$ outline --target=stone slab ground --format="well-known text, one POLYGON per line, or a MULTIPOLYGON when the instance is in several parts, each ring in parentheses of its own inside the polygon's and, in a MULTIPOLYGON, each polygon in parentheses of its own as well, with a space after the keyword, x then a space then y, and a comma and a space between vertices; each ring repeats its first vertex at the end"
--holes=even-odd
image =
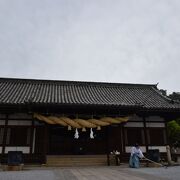
POLYGON ((26 168, 25 170, 21 171, 1 171, 0 174, 0 180, 159 180, 164 179, 179 180, 180 178, 180 166, 174 167, 170 167, 166 169, 164 168, 143 168, 135 169, 125 168, 118 166, 108 166, 110 167, 104 166, 106 167, 82 167, 60 168, 46 168, 48 167, 40 168, 26 168))

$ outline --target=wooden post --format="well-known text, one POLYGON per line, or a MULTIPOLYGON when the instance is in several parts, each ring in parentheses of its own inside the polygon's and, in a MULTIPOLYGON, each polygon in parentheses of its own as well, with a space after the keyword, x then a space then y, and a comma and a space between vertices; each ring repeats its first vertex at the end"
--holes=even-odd
POLYGON ((34 128, 34 119, 32 119, 31 129, 30 138, 30 154, 34 153, 33 152, 33 142, 34 128))
POLYGON ((5 154, 5 150, 6 144, 7 135, 8 121, 8 115, 6 115, 5 123, 4 128, 3 140, 2 149, 2 154, 5 154))
POLYGON ((46 164, 46 160, 47 150, 47 143, 48 139, 47 134, 48 126, 49 125, 45 124, 44 131, 44 148, 43 152, 44 160, 44 164, 46 164))
POLYGON ((146 155, 148 152, 148 144, 147 133, 146 120, 145 116, 143 116, 143 121, 144 129, 143 127, 144 131, 145 141, 146 151, 146 155))
POLYGON ((107 165, 109 166, 110 165, 109 152, 109 126, 107 126, 106 129, 106 144, 107 158, 107 165))
POLYGON ((123 149, 125 145, 124 144, 123 136, 122 127, 122 123, 120 126, 120 137, 121 141, 120 148, 120 159, 122 159, 122 154, 124 149, 123 149))
POLYGON ((165 128, 166 138, 165 136, 166 140, 166 143, 168 146, 169 142, 170 144, 168 134, 167 122, 165 120, 164 124, 165 122, 165 128))
POLYGON ((123 147, 123 152, 125 155, 126 151, 126 146, 125 148, 126 144, 125 137, 125 131, 124 124, 123 122, 122 131, 122 137, 124 146, 123 147))
POLYGON ((122 163, 124 161, 126 154, 125 156, 126 152, 126 150, 125 146, 126 148, 125 135, 125 131, 124 124, 126 123, 121 123, 121 149, 120 156, 122 163))

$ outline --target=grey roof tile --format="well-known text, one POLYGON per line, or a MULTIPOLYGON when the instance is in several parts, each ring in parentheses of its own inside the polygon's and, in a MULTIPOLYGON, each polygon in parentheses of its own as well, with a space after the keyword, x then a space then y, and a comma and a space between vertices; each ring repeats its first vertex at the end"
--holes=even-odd
POLYGON ((166 97, 162 96, 156 86, 157 85, 132 84, 110 83, 81 82, 73 81, 63 81, 41 80, 17 79, 4 78, 0 78, 0 104, 25 104, 29 103, 40 104, 69 104, 74 105, 78 104, 85 105, 96 105, 119 106, 139 106, 143 108, 150 109, 180 109, 180 104, 172 103, 171 100, 166 97))

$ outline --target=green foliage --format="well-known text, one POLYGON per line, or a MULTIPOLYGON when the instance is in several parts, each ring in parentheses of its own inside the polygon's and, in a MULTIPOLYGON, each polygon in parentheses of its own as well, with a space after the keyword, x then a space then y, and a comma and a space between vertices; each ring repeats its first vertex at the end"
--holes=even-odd
POLYGON ((180 119, 176 119, 178 120, 175 120, 168 122, 167 127, 168 127, 168 131, 169 139, 171 144, 175 144, 176 142, 176 145, 180 146, 180 119))
POLYGON ((163 94, 161 95, 167 96, 167 90, 162 89, 158 90, 163 94))
POLYGON ((174 92, 168 96, 170 97, 168 98, 171 98, 173 100, 180 101, 180 93, 178 92, 174 92))
POLYGON ((173 100, 177 102, 180 102, 180 92, 172 92, 172 93, 168 95, 167 92, 167 90, 162 89, 158 90, 160 91, 162 95, 166 96, 173 100))
MULTIPOLYGON (((168 130, 168 134, 171 145, 175 145, 180 147, 180 118, 169 122, 168 122, 167 126, 168 130)), ((180 103, 180 92, 174 92, 168 95, 167 96, 167 91, 162 89, 160 91, 163 95, 168 97, 177 103, 180 103)))

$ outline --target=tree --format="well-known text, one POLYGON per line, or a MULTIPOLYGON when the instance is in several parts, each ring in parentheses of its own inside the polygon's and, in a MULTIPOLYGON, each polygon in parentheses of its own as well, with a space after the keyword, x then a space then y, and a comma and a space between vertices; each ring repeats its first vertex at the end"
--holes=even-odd
POLYGON ((162 95, 167 96, 167 90, 162 89, 158 90, 160 91, 162 95))
POLYGON ((174 92, 167 97, 171 98, 172 100, 179 101, 180 103, 180 92, 174 92))
POLYGON ((176 144, 176 146, 180 147, 180 119, 178 119, 168 122, 167 126, 168 128, 168 134, 170 142, 172 145, 175 144, 176 144))
POLYGON ((171 94, 167 95, 167 90, 161 89, 159 90, 163 96, 166 96, 171 99, 178 102, 179 101, 180 103, 180 92, 172 92, 171 94))
MULTIPOLYGON (((167 126, 168 130, 168 134, 171 145, 175 145, 179 147, 180 147, 180 118, 173 120, 169 122, 168 122, 167 126)), ((168 91, 162 89, 159 91, 163 94, 162 95, 166 96, 174 101, 178 103, 180 103, 180 92, 174 92, 168 95, 167 94, 166 92, 168 91)))

